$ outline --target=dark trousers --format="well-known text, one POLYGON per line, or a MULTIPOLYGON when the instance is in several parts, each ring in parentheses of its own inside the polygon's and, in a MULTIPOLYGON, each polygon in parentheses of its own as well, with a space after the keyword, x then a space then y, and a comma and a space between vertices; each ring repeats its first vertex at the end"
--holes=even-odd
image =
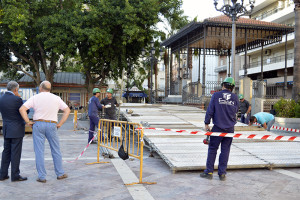
POLYGON ((20 168, 19 170, 21 156, 22 148, 23 137, 19 138, 4 138, 4 149, 2 153, 1 167, 0 176, 1 178, 8 176, 8 169, 11 162, 11 179, 14 180, 19 178, 20 174, 20 168))
POLYGON ((245 118, 243 113, 242 115, 241 113, 241 123, 248 124, 249 124, 250 114, 245 118))
POLYGON ((90 125, 89 132, 88 142, 90 142, 90 141, 94 136, 95 126, 98 126, 99 120, 99 118, 95 116, 89 116, 90 121, 90 125))
MULTIPOLYGON (((219 156, 218 175, 226 174, 227 165, 229 157, 230 149, 232 142, 232 137, 211 136, 208 149, 208 153, 205 172, 208 173, 213 173, 215 160, 220 143, 221 145, 221 152, 219 156)), ((233 133, 234 131, 234 127, 225 130, 220 128, 214 125, 211 131, 214 132, 233 133)))

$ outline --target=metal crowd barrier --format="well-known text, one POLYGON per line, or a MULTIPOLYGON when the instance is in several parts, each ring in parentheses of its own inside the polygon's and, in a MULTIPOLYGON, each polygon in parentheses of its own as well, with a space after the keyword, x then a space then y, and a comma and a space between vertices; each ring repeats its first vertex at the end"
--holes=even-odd
POLYGON ((143 148, 144 144, 143 137, 143 129, 141 123, 134 123, 125 121, 121 121, 104 119, 100 119, 98 126, 98 141, 97 158, 97 162, 91 163, 89 164, 104 163, 99 161, 100 159, 100 147, 102 147, 118 152, 121 145, 124 138, 123 146, 126 153, 127 151, 129 156, 136 158, 140 160, 140 167, 139 182, 127 184, 124 185, 145 184, 157 184, 154 182, 142 182, 143 166, 143 148))

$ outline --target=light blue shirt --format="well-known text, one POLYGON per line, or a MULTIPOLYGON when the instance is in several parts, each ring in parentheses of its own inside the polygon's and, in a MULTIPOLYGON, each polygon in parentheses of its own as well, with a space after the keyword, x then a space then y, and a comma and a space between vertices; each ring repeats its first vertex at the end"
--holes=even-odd
POLYGON ((263 112, 260 112, 253 115, 255 116, 257 120, 257 124, 258 123, 262 125, 265 123, 267 124, 268 122, 274 119, 274 116, 272 114, 263 112))

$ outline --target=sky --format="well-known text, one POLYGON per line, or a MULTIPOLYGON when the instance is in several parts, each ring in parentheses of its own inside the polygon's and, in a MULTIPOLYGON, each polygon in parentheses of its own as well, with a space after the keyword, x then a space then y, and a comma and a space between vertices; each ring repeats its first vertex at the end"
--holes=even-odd
MULTIPOLYGON (((207 18, 212 17, 218 16, 222 15, 222 13, 215 10, 214 4, 214 0, 183 0, 183 3, 182 8, 184 11, 184 15, 188 16, 188 20, 193 20, 197 15, 197 22, 202 21, 207 18)), ((161 30, 165 32, 166 33, 170 32, 170 28, 168 24, 165 22, 159 22, 157 26, 159 30, 161 30)))
POLYGON ((197 20, 200 21, 207 18, 221 15, 222 13, 215 10, 214 4, 214 0, 183 0, 183 5, 182 7, 186 16, 188 16, 190 21, 191 20, 195 18, 194 17, 198 16, 197 20))

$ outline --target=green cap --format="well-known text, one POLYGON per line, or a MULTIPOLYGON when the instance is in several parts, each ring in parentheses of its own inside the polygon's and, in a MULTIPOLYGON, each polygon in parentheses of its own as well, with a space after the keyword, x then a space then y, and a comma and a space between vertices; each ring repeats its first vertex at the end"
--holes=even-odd
POLYGON ((100 93, 100 89, 98 88, 94 88, 93 90, 93 94, 96 93, 100 93))
POLYGON ((239 100, 244 99, 244 95, 243 94, 239 94, 239 99, 241 99, 239 100))
POLYGON ((113 94, 113 89, 109 88, 109 90, 108 88, 106 92, 109 93, 113 94))
POLYGON ((229 77, 225 78, 226 79, 222 82, 224 83, 228 83, 233 86, 235 86, 235 81, 232 77, 229 77))

